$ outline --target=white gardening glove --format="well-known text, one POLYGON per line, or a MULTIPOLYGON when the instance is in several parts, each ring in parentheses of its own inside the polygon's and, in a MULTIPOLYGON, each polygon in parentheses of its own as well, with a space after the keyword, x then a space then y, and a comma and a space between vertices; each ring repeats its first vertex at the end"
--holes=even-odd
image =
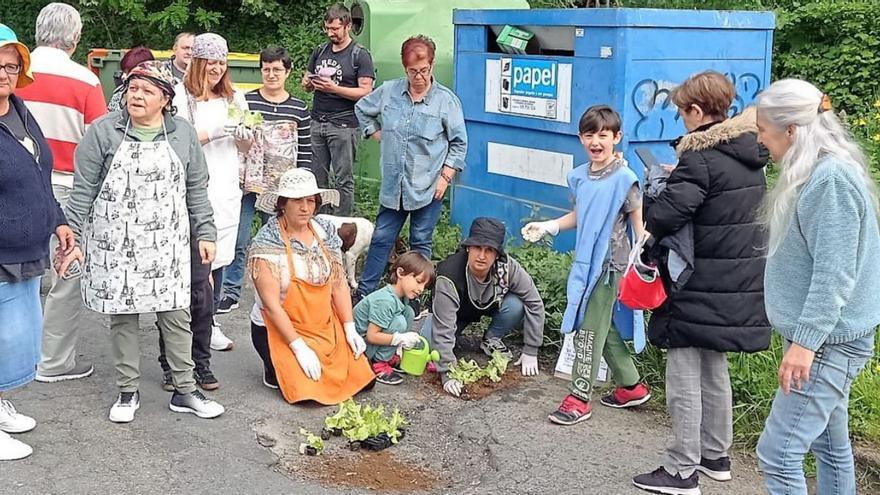
POLYGON ((419 334, 415 332, 405 332, 403 333, 399 333, 393 334, 392 339, 391 345, 396 346, 402 345, 402 347, 406 349, 410 349, 415 347, 422 342, 419 334))
POLYGON ((252 130, 243 124, 238 124, 240 125, 236 126, 233 132, 233 135, 236 140, 243 141, 252 141, 254 138, 254 134, 252 130))
POLYGON ((533 242, 537 242, 546 235, 556 236, 559 232, 559 223, 555 220, 548 220, 550 221, 536 222, 531 222, 525 225, 521 230, 521 235, 526 241, 533 242))
POLYGON ((288 344, 306 376, 315 381, 319 380, 321 375, 321 365, 317 355, 308 345, 301 337, 288 344))
POLYGON ((460 381, 453 379, 448 379, 443 385, 444 390, 452 396, 459 397, 462 391, 463 385, 460 381))
POLYGON ((532 356, 522 353, 519 358, 514 365, 521 365, 521 371, 523 376, 537 376, 539 373, 538 361, 537 356, 538 355, 532 356))
POLYGON ((344 325, 346 340, 353 353, 355 360, 366 350, 366 344, 362 336, 358 333, 354 322, 346 322, 344 325))

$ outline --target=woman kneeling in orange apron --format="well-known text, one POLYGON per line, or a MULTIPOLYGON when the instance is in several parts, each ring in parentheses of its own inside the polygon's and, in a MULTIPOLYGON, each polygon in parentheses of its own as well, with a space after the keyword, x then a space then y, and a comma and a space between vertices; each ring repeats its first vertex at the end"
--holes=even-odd
POLYGON ((332 223, 314 214, 323 203, 338 204, 338 191, 318 188, 314 176, 308 169, 291 169, 283 175, 275 192, 263 194, 258 202, 258 208, 276 213, 253 239, 248 255, 248 270, 254 280, 257 296, 252 315, 252 340, 265 365, 264 383, 271 387, 277 384, 286 400, 291 403, 312 400, 326 405, 337 404, 351 397, 372 383, 375 377, 363 353, 366 347, 353 322, 350 292, 342 270, 341 242, 332 223))

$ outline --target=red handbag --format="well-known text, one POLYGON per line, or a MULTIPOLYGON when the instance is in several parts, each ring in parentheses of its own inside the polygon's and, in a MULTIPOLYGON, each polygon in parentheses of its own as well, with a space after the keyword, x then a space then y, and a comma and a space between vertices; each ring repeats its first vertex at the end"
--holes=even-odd
POLYGON ((659 269, 653 264, 645 264, 640 260, 644 245, 649 235, 644 235, 638 241, 631 251, 628 264, 619 286, 619 301, 633 310, 650 310, 659 307, 667 299, 667 294, 661 279, 659 269))

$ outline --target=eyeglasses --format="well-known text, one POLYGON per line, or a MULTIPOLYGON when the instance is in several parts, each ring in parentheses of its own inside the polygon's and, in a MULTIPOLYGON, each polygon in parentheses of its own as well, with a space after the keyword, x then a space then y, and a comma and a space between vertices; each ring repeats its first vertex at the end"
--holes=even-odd
POLYGON ((418 70, 414 69, 406 69, 406 73, 411 77, 421 76, 422 78, 426 78, 430 74, 432 67, 428 66, 418 70))
POLYGON ((261 71, 264 74, 283 74, 287 72, 287 69, 281 68, 262 68, 261 71))
POLYGON ((4 69, 7 73, 9 75, 15 75, 19 74, 21 70, 21 66, 17 64, 6 64, 4 65, 0 65, 0 69, 4 69))

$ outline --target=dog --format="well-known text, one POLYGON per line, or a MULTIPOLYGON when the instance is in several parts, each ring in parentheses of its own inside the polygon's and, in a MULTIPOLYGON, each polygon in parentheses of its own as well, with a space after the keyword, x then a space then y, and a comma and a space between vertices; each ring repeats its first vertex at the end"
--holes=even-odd
POLYGON ((370 245, 374 230, 374 224, 365 218, 357 217, 344 217, 329 215, 321 215, 333 223, 342 242, 343 263, 347 282, 352 290, 357 289, 356 267, 358 259, 366 254, 370 245))

